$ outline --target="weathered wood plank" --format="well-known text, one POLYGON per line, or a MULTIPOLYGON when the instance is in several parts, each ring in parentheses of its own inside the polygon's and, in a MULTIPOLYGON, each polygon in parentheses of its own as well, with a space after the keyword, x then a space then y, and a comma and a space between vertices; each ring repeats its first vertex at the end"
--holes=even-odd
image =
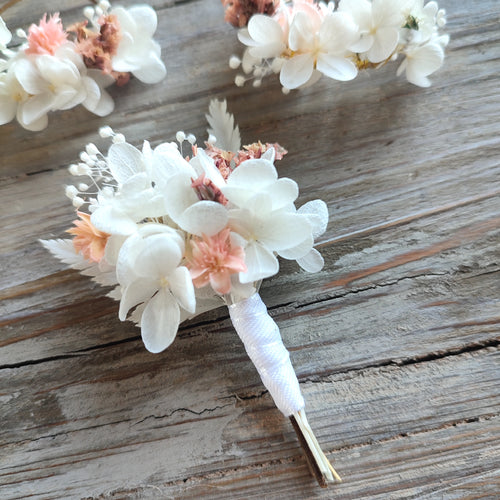
MULTIPOLYGON (((166 359, 162 370, 160 360, 151 362, 151 356, 134 346, 117 359, 112 349, 71 360, 52 361, 40 367, 29 366, 15 371, 9 383, 21 422, 9 414, 7 421, 20 424, 18 432, 2 428, 2 485, 7 497, 27 495, 36 483, 36 495, 54 498, 83 497, 104 488, 103 492, 143 482, 162 485, 159 479, 166 476, 173 481, 208 474, 217 477, 217 471, 238 476, 247 468, 251 478, 258 464, 279 463, 283 458, 289 469, 291 459, 300 464, 298 444, 288 423, 277 411, 267 396, 244 400, 216 393, 220 389, 213 379, 221 375, 217 365, 199 366, 199 383, 188 390, 181 384, 189 367, 189 351, 183 350, 183 359, 174 370, 166 359), (58 364, 70 370, 65 381, 60 381, 58 364), (37 380, 29 389, 24 381, 37 380), (32 414, 30 422, 25 420, 29 408, 32 414)), ((303 383, 302 388, 310 407, 309 415, 320 440, 341 471, 345 469, 347 480, 354 474, 354 482, 350 488, 353 499, 365 486, 356 480, 355 468, 344 456, 352 458, 355 447, 368 448, 371 443, 402 439, 402 435, 434 431, 481 418, 483 423, 497 412, 500 401, 493 372, 498 362, 498 354, 487 349, 429 362, 373 368, 333 375, 316 382, 303 383)), ((434 441, 431 432, 421 450, 408 449, 409 443, 399 441, 398 448, 417 461, 429 453, 424 447, 434 441)), ((414 488, 426 488, 427 477, 413 470, 414 488)), ((483 461, 482 471, 491 471, 500 458, 495 450, 490 462, 483 461)), ((376 476, 365 466, 358 472, 373 487, 376 476)), ((459 477, 472 479, 478 469, 462 470, 459 477)), ((226 382, 235 383, 235 374, 225 369, 226 382)), ((386 467, 395 459, 390 455, 378 463, 386 467)), ((301 491, 314 491, 313 482, 308 480, 301 491)), ((498 435, 490 443, 498 448, 498 435)), ((260 489, 258 483, 252 493, 257 496, 260 489)), ((457 449, 457 460, 464 460, 457 449)), ((432 454, 423 460, 434 461, 432 454)), ((477 451, 477 443, 470 443, 473 449, 477 451)))
MULTIPOLYGON (((498 391, 500 372, 498 360, 500 285, 500 144, 498 55, 500 51, 497 0, 458 4, 445 0, 451 37, 446 63, 429 89, 419 89, 395 78, 393 65, 345 84, 325 81, 287 97, 275 82, 266 82, 260 90, 234 87, 226 60, 238 47, 234 30, 222 23, 222 8, 218 0, 152 1, 159 14, 158 36, 169 74, 163 83, 150 87, 133 80, 126 88, 112 90, 117 110, 104 120, 80 108, 52 115, 49 129, 34 135, 13 124, 0 127, 0 397, 3 420, 0 429, 0 497, 5 498, 327 498, 419 499, 494 498, 499 488, 498 391), (155 144, 172 139, 179 128, 204 138, 206 108, 211 97, 227 97, 247 143, 259 139, 280 142, 290 153, 278 166, 280 174, 292 177, 301 185, 301 203, 321 196, 328 204, 332 221, 320 244, 327 266, 317 275, 302 274, 294 263, 282 262, 281 273, 264 283, 261 291, 289 346, 318 438, 346 481, 325 492, 317 488, 309 476, 293 431, 271 403, 222 308, 184 325, 172 347, 158 356, 144 352, 137 328, 117 320, 117 303, 102 298, 103 290, 51 258, 36 239, 62 236, 74 216, 60 186, 71 181, 66 169, 87 142, 96 141, 97 128, 108 123, 138 145, 147 137, 155 144)), ((84 1, 22 1, 3 16, 11 26, 25 26, 48 10, 60 10, 64 22, 78 20, 84 1)))

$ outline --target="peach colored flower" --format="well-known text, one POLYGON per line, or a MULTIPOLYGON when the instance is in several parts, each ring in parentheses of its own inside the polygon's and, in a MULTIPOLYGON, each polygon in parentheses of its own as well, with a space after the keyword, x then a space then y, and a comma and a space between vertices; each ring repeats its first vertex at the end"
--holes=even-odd
POLYGON ((90 215, 82 212, 77 211, 77 214, 81 220, 76 220, 72 223, 76 226, 66 231, 74 236, 73 243, 75 251, 83 255, 87 260, 95 262, 100 262, 104 255, 105 246, 110 235, 95 228, 91 222, 90 215))
POLYGON ((193 283, 197 288, 201 288, 209 283, 216 292, 222 294, 230 293, 231 285, 231 275, 240 272, 246 272, 247 269, 244 260, 244 249, 240 246, 232 246, 230 239, 230 229, 226 228, 210 238, 203 234, 202 238, 195 238, 191 240, 191 253, 187 255, 188 264, 187 264, 193 283))
POLYGON ((29 29, 28 38, 28 47, 25 52, 28 54, 45 54, 54 55, 55 51, 67 40, 67 34, 64 29, 58 13, 56 13, 47 20, 47 15, 45 13, 38 26, 34 24, 32 24, 29 29))

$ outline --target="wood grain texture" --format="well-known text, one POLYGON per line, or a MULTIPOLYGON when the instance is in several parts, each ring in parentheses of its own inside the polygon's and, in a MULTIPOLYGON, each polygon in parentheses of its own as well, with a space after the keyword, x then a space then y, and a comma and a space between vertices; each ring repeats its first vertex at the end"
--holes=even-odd
MULTIPOLYGON (((432 88, 422 90, 396 78, 394 65, 362 75, 346 84, 322 80, 311 88, 284 96, 276 82, 265 82, 261 89, 235 87, 227 59, 238 47, 234 30, 223 23, 223 9, 217 0, 151 1, 159 16, 158 38, 169 73, 164 83, 148 87, 133 79, 127 87, 111 90, 117 107, 111 116, 101 119, 80 108, 51 115, 48 129, 33 135, 13 123, 0 128, 0 400, 3 409, 0 430, 0 499, 163 499, 167 498, 248 499, 497 499, 500 488, 499 362, 500 304, 500 111, 498 66, 500 50, 497 0, 439 3, 447 9, 451 40, 444 67, 434 75, 432 88), (48 256, 37 240, 63 236, 74 215, 61 186, 71 181, 66 169, 87 142, 102 144, 95 131, 105 123, 120 131, 133 143, 170 141, 180 128, 205 138, 205 112, 211 97, 227 98, 246 143, 260 139, 283 144, 290 152, 277 166, 281 175, 296 179, 301 189, 299 204, 318 197, 328 202, 331 221, 319 244, 327 265, 316 275, 300 272, 295 264, 282 260, 280 273, 263 284, 261 294, 280 327, 301 384, 310 421, 323 448, 345 481, 322 491, 311 478, 290 423, 273 406, 230 323, 227 311, 220 308, 183 325, 173 346, 157 356, 145 351, 136 327, 118 320, 116 303, 104 297, 103 289, 48 256)), ((78 20, 85 1, 21 1, 3 16, 10 27, 25 27, 46 11, 59 11, 66 24, 78 20)))

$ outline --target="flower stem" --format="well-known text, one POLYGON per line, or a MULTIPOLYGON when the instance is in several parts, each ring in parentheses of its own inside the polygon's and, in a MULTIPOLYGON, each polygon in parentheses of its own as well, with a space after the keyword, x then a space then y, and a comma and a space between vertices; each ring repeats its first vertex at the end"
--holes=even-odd
POLYGON ((306 460, 309 468, 312 474, 316 479, 318 483, 322 488, 326 488, 329 482, 342 482, 341 478, 335 470, 322 450, 307 420, 304 409, 303 409, 289 417, 303 449, 305 453, 306 460))

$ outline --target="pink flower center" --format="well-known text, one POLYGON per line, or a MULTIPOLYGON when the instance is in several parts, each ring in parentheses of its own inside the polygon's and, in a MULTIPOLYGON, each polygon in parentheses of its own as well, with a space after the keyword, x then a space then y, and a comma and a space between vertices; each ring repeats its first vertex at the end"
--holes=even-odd
POLYGON ((67 34, 64 29, 58 13, 55 13, 48 21, 45 13, 38 26, 34 24, 32 24, 29 29, 28 40, 29 47, 25 50, 27 54, 36 54, 40 55, 45 54, 54 55, 55 51, 67 40, 67 34))

